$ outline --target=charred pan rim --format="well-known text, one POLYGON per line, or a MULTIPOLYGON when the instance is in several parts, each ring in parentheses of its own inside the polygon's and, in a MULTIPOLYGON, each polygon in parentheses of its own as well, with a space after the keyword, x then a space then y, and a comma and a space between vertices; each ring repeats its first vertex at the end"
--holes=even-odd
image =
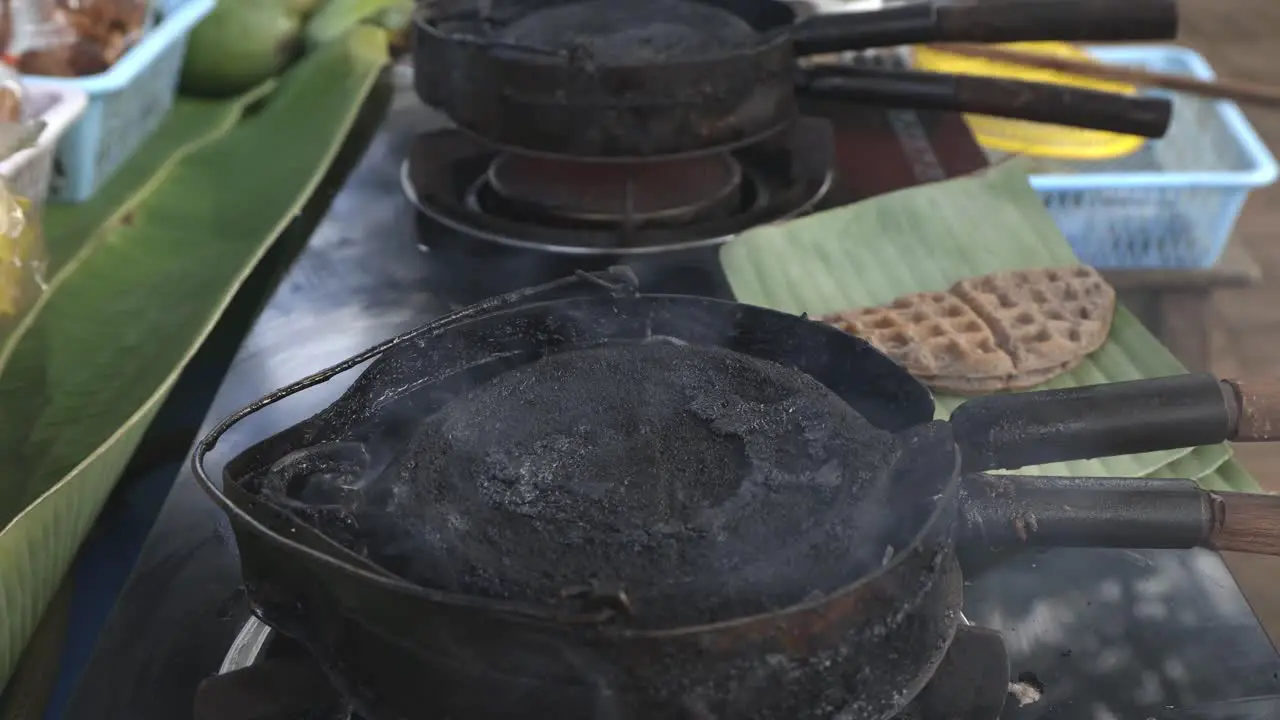
MULTIPOLYGON (((441 42, 455 43, 488 54, 497 59, 550 67, 562 67, 568 64, 566 58, 540 49, 494 43, 468 34, 447 32, 437 25, 438 15, 434 12, 433 3, 418 3, 413 15, 418 30, 441 42)), ((791 44, 790 23, 778 27, 757 31, 758 41, 751 46, 714 56, 693 60, 674 61, 660 64, 665 69, 695 71, 699 68, 716 66, 728 62, 743 61, 748 62, 761 53, 791 44)), ((652 66, 652 62, 595 67, 591 72, 596 75, 607 76, 613 71, 629 73, 652 66)))
MULTIPOLYGON (((386 572, 376 572, 371 564, 332 541, 325 543, 334 549, 334 554, 325 553, 275 532, 236 504, 211 480, 204 465, 205 458, 225 432, 246 417, 293 394, 322 383, 403 343, 437 335, 468 323, 527 310, 529 306, 543 303, 533 302, 471 316, 445 318, 401 334, 280 389, 236 411, 218 423, 197 443, 190 464, 198 484, 241 530, 248 531, 279 548, 381 589, 460 609, 508 614, 514 620, 554 627, 569 625, 595 626, 601 635, 618 640, 649 640, 686 639, 709 633, 727 632, 774 632, 781 617, 800 615, 815 619, 835 619, 855 612, 862 601, 861 591, 915 558, 926 541, 957 513, 960 478, 960 453, 957 445, 950 443, 952 469, 943 489, 934 499, 933 511, 912 537, 911 542, 874 571, 818 599, 791 605, 779 610, 695 625, 651 630, 637 630, 604 625, 600 614, 572 614, 550 611, 545 606, 449 593, 418 586, 386 572)), ((798 322, 805 319, 765 308, 750 306, 753 311, 782 316, 798 322)), ((704 298, 681 298, 714 304, 738 305, 742 303, 704 298)), ((903 383, 920 384, 903 370, 903 383)), ((683 296, 651 295, 641 297, 657 299, 679 298, 683 296)), ((816 323, 816 331, 842 332, 816 323)), ((950 537, 952 529, 946 529, 944 535, 950 537)), ((799 619, 787 618, 787 625, 799 619)))

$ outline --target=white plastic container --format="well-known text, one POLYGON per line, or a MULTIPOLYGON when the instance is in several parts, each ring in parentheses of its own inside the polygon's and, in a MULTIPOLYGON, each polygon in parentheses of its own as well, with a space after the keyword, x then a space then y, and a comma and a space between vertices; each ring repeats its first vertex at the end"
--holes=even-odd
POLYGON ((32 201, 38 207, 43 205, 48 195, 54 167, 55 154, 59 141, 85 112, 88 102, 88 94, 76 88, 64 86, 47 86, 28 78, 24 83, 23 116, 45 120, 46 125, 35 145, 19 152, 0 162, 0 175, 8 181, 13 192, 32 201))

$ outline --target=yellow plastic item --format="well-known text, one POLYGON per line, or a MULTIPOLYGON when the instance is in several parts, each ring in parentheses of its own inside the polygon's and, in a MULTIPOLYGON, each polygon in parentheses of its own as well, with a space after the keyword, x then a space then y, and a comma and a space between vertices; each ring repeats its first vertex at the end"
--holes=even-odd
MULTIPOLYGON (((994 150, 1038 157, 1073 160, 1103 160, 1125 156, 1137 151, 1145 141, 1143 137, 976 115, 966 115, 965 119, 980 145, 994 150)), ((1131 96, 1137 89, 1129 84, 1082 77, 1056 71, 985 60, 947 52, 930 47, 915 47, 914 64, 917 69, 932 72, 980 76, 1048 83, 1131 96)), ((1058 42, 1028 42, 998 46, 1023 52, 1073 59, 1090 60, 1090 55, 1074 45, 1058 42)))

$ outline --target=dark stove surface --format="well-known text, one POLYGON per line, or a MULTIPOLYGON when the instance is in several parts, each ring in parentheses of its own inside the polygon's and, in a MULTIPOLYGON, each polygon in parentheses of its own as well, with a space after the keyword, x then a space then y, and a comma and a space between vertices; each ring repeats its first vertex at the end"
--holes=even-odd
MULTIPOLYGON (((1014 675, 1034 676, 1045 688, 1041 700, 1004 711, 1003 720, 1269 720, 1280 717, 1280 661, 1220 558, 1211 552, 1058 549, 1015 556, 966 573, 965 612, 973 623, 1003 632, 1014 675)), ((413 243, 416 212, 400 193, 399 166, 416 134, 439 126, 440 119, 423 110, 406 84, 387 125, 332 206, 331 212, 271 299, 223 381, 205 425, 275 389, 439 314, 446 306, 426 277, 451 273, 413 243)), ((225 520, 184 468, 176 481, 62 717, 71 720, 179 720, 192 717, 196 686, 217 670, 247 616, 231 534, 225 520)), ((959 120, 953 116, 813 107, 809 114, 837 115, 836 158, 843 171, 827 201, 854 198, 973 170, 982 160, 959 120)), ((305 417, 336 398, 315 389, 257 415, 211 457, 212 470, 248 444, 305 417)), ((668 291, 723 293, 723 278, 715 267, 688 267, 668 291)), ((103 517, 98 533, 111 532, 112 516, 103 517)))
MULTIPOLYGON (((203 680, 196 693, 194 720, 362 720, 330 685, 322 670, 299 645, 275 632, 254 617, 249 619, 235 638, 217 674, 203 680)), ((966 621, 958 629, 946 656, 934 670, 928 685, 892 720, 998 720, 1006 704, 1018 702, 1009 692, 1009 664, 1002 637, 994 631, 970 625, 966 621)))

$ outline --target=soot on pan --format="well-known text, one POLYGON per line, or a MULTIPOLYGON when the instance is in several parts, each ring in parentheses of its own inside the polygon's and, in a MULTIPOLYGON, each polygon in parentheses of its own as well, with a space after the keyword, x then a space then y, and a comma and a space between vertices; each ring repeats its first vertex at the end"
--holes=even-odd
POLYGON ((884 491, 883 470, 895 452, 893 441, 809 375, 728 350, 654 341, 618 343, 564 352, 509 371, 459 397, 419 425, 411 445, 375 477, 334 487, 335 473, 316 474, 317 481, 289 484, 292 503, 327 505, 329 511, 313 515, 321 530, 394 572, 424 586, 480 596, 545 603, 572 603, 595 592, 627 597, 631 607, 612 606, 633 626, 666 627, 717 620, 779 608, 845 585, 883 560, 887 509, 873 495, 884 491))
POLYGON ((501 40, 507 43, 557 52, 585 53, 596 65, 617 66, 709 57, 749 46, 758 39, 755 30, 741 18, 730 12, 690 0, 591 0, 586 2, 563 5, 533 12, 513 22, 499 33, 501 40))

